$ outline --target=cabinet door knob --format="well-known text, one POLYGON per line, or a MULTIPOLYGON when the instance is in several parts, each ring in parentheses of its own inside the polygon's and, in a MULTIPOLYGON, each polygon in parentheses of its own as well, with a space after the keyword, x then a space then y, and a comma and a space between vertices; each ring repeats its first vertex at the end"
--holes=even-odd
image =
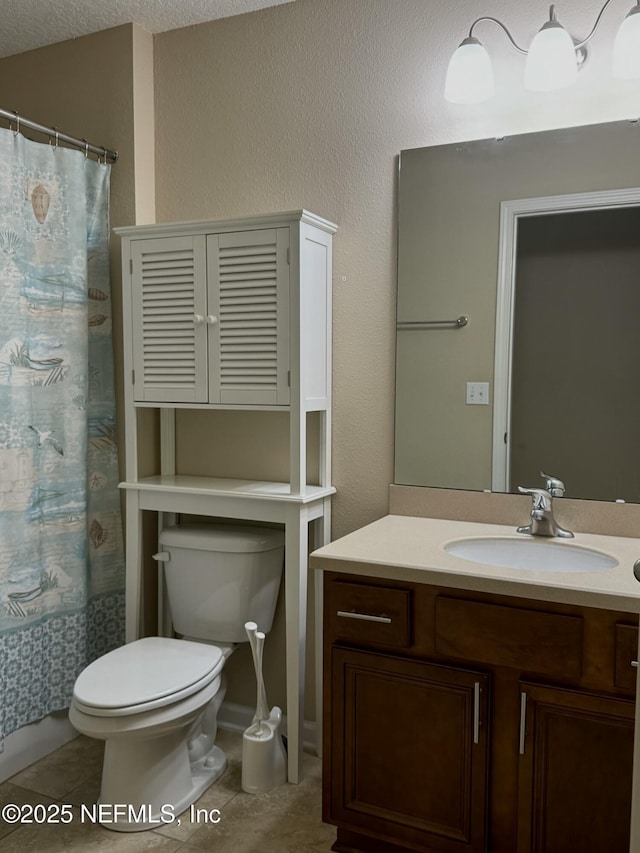
POLYGON ((205 322, 205 319, 203 315, 199 314, 194 314, 193 321, 195 325, 200 325, 205 322))
POLYGON ((639 661, 635 660, 632 660, 631 662, 631 666, 635 668, 638 668, 640 665, 639 661))
POLYGON ((215 316, 210 314, 208 314, 206 320, 209 325, 213 325, 217 323, 219 319, 215 316))

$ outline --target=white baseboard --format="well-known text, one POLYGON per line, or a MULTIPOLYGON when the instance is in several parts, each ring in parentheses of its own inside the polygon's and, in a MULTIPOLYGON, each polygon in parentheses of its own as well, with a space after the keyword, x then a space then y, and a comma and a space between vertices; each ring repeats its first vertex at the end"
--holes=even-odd
POLYGON ((4 738, 4 749, 0 754, 0 783, 4 781, 57 749, 79 735, 69 721, 67 711, 63 710, 51 714, 39 721, 19 729, 4 738))
MULTIPOLYGON (((250 726, 255 712, 255 708, 236 703, 224 701, 218 713, 218 724, 221 729, 242 733, 250 726)), ((316 742, 316 723, 309 721, 304 721, 303 730, 303 749, 307 752, 317 755, 316 742)), ((283 715, 282 732, 286 737, 287 729, 287 718, 283 715)))

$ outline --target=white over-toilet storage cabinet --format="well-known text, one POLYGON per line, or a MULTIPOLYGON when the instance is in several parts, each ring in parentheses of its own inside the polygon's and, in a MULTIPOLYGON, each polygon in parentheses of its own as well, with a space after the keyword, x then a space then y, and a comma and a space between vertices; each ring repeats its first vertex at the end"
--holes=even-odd
MULTIPOLYGON (((142 514, 146 509, 165 514, 181 513, 280 523, 285 526, 285 577, 288 770, 291 783, 301 779, 305 660, 309 522, 315 525, 315 545, 326 544, 330 540, 331 458, 331 335, 332 237, 338 226, 305 210, 239 219, 138 226, 115 229, 122 239, 125 394, 126 480, 120 486, 126 490, 126 609, 127 641, 140 635, 142 540, 142 514), (289 411, 290 477, 287 483, 182 475, 175 468, 176 408, 266 410, 289 411), (161 473, 141 478, 138 472, 138 412, 145 407, 160 409, 161 473), (319 412, 319 484, 307 484, 307 412, 319 412)), ((224 447, 202 447, 202 454, 224 453, 224 447)), ((321 646, 318 642, 315 656, 320 660, 321 646)))

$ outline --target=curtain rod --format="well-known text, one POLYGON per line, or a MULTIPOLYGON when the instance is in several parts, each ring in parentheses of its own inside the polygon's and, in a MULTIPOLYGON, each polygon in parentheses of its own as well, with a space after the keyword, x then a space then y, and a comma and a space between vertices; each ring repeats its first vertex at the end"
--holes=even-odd
POLYGON ((108 162, 115 163, 118 158, 118 152, 110 150, 104 147, 90 144, 85 140, 74 137, 60 132, 55 128, 51 128, 32 121, 21 116, 16 112, 11 112, 4 109, 0 108, 0 117, 16 124, 16 132, 19 132, 21 127, 26 127, 48 136, 56 141, 56 145, 60 141, 70 144, 84 151, 86 157, 89 152, 97 155, 98 159, 104 158, 104 163, 108 162))

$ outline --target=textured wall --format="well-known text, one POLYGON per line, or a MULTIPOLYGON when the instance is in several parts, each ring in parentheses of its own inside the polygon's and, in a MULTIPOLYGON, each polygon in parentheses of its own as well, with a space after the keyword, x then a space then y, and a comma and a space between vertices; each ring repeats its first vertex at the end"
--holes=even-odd
MULTIPOLYGON (((395 196, 398 151, 406 148, 629 117, 638 113, 637 84, 612 83, 608 78, 606 48, 611 27, 628 9, 609 11, 588 64, 574 89, 545 96, 521 92, 522 62, 497 29, 485 24, 478 34, 495 53, 499 92, 492 104, 465 108, 447 105, 441 96, 449 53, 465 36, 472 19, 486 13, 503 17, 521 42, 529 42, 548 14, 544 3, 534 10, 512 0, 458 4, 433 0, 299 0, 291 4, 160 35, 155 38, 157 221, 223 217, 306 207, 339 223, 334 245, 334 400, 333 481, 339 491, 334 501, 333 532, 337 537, 388 512, 387 485, 392 481, 395 338, 395 196)), ((272 700, 282 701, 283 639, 279 621, 267 643, 267 667, 272 700)), ((598 0, 569 0, 562 8, 562 21, 582 37, 590 28, 600 5, 598 0)), ((230 696, 237 701, 252 701, 250 667, 232 659, 230 696)), ((268 452, 270 428, 256 427, 255 441, 268 452)), ((188 419, 181 419, 182 441, 188 446, 192 437, 188 419)), ((192 430, 204 428, 200 418, 192 430)))
MULTIPOLYGON (((306 206, 340 224, 334 245, 334 482, 338 489, 334 505, 334 535, 340 535, 387 512, 387 485, 392 479, 393 435, 395 275, 395 201, 397 154, 401 149, 461 139, 628 117, 638 111, 637 85, 608 80, 608 31, 627 10, 609 11, 581 79, 573 89, 544 96, 521 92, 522 61, 499 31, 485 24, 479 33, 494 54, 500 94, 492 104, 465 108, 445 104, 441 95, 448 56, 475 17, 483 13, 503 16, 521 42, 527 42, 544 20, 547 8, 523 9, 513 2, 454 4, 420 0, 299 0, 295 3, 156 36, 157 196, 158 221, 239 215, 306 206)), ((562 9, 562 21, 583 36, 591 26, 599 3, 575 1, 562 9)))

